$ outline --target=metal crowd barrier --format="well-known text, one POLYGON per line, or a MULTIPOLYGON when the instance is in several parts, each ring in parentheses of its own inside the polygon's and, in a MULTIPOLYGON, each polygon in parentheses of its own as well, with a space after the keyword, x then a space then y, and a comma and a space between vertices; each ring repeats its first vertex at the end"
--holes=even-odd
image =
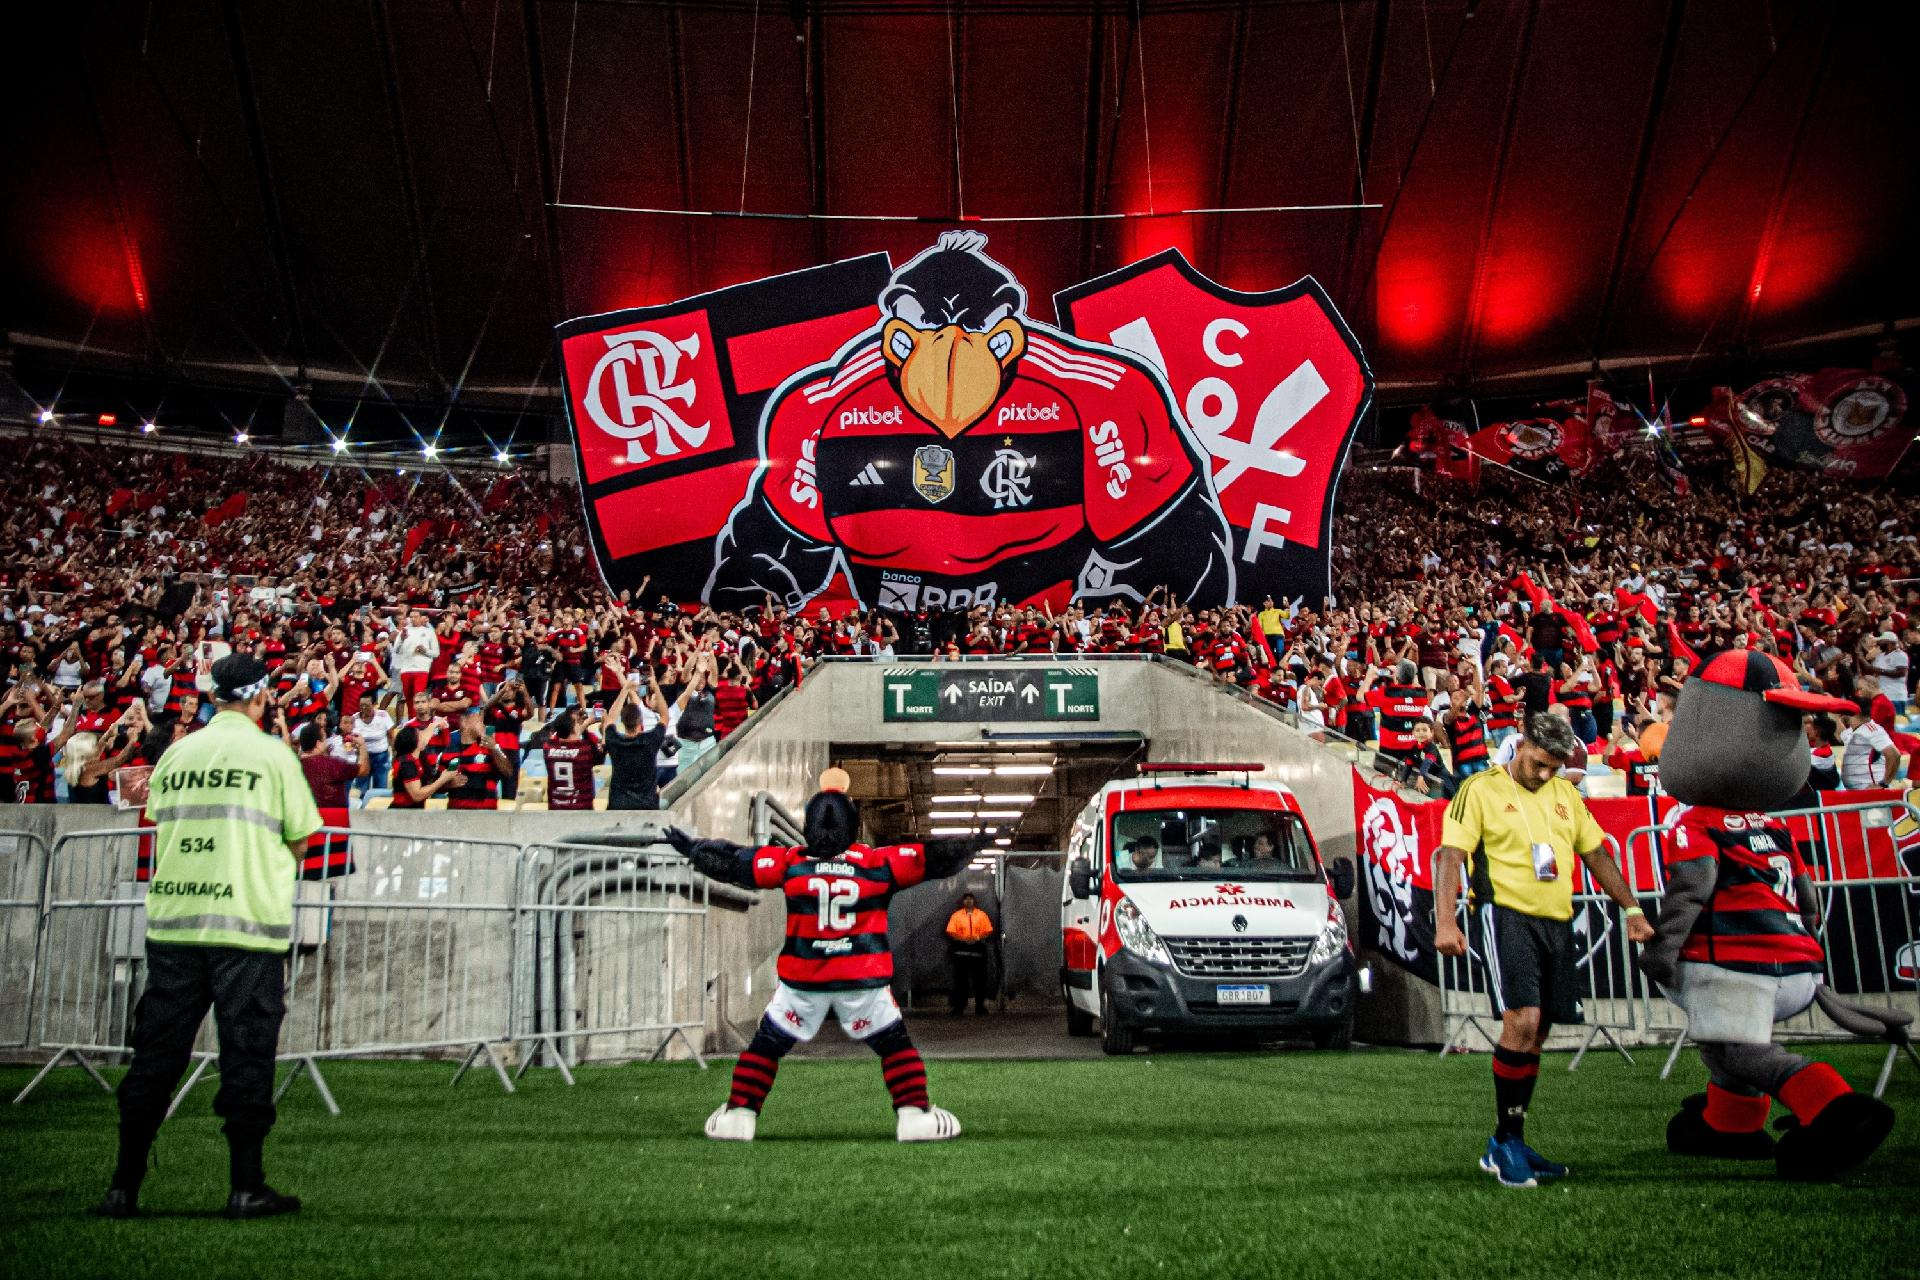
MULTIPOLYGON (((535 1056, 545 1053, 571 1084, 570 1064, 634 1056, 665 1057, 676 1039, 704 1070, 711 945, 708 881, 665 847, 540 845, 327 828, 316 837, 315 853, 347 855, 326 879, 298 882, 279 1060, 292 1066, 277 1086, 276 1099, 304 1075, 333 1114, 340 1111, 320 1067, 327 1060, 382 1057, 458 1057, 453 1085, 483 1059, 509 1094, 535 1056)), ((70 1061, 110 1093, 98 1066, 121 1064, 128 1055, 132 1016, 145 980, 145 887, 138 862, 151 828, 69 833, 47 851, 33 836, 0 834, 0 952, 8 982, 0 1047, 39 1049, 51 1055, 14 1101, 24 1102, 55 1068, 70 1061)), ((174 1108, 218 1061, 211 1018, 195 1043, 195 1068, 176 1094, 174 1108)))
POLYGON ((527 957, 522 972, 531 998, 520 1012, 511 1037, 522 1050, 521 1073, 537 1059, 551 1062, 571 1084, 571 1066, 590 1061, 645 1055, 649 1061, 667 1055, 676 1039, 704 1070, 703 1044, 709 988, 710 882, 664 846, 636 847, 570 842, 527 846, 520 866, 521 940, 527 957))
MULTIPOLYGON (((1574 1070, 1600 1038, 1631 1065, 1627 1042, 1635 1037, 1642 990, 1633 963, 1636 951, 1626 940, 1624 910, 1598 889, 1573 894, 1573 928, 1582 1021, 1560 1029, 1578 1034, 1580 1041, 1567 1069, 1574 1070)), ((1490 1049, 1497 1045, 1500 1021, 1493 1011, 1480 921, 1469 917, 1464 894, 1455 905, 1456 921, 1468 940, 1468 954, 1462 957, 1438 956, 1439 983, 1445 1039, 1440 1052, 1464 1051, 1468 1032, 1477 1033, 1490 1049)), ((1610 835, 1604 842, 1618 865, 1621 848, 1610 835)))
MULTIPOLYGON (((1899 824, 1920 824, 1920 807, 1903 800, 1889 799, 1773 813, 1791 825, 1805 821, 1807 839, 1796 839, 1820 899, 1821 937, 1826 956, 1823 978, 1827 987, 1852 1003, 1902 1012, 1920 1021, 1920 874, 1915 874, 1920 853, 1903 860, 1892 829, 1899 824), (1882 850, 1885 869, 1899 874, 1850 874, 1851 866, 1871 866, 1876 845, 1882 850)), ((1660 1076, 1667 1079, 1688 1042, 1686 1014, 1638 974, 1644 1025, 1651 1037, 1674 1039, 1660 1076)), ((1665 897, 1660 854, 1671 825, 1637 828, 1628 835, 1628 853, 1643 851, 1652 870, 1652 884, 1633 887, 1653 915, 1665 897)), ((1775 1036, 1787 1040, 1856 1039, 1815 1007, 1775 1025, 1775 1036)), ((1881 1095, 1902 1050, 1920 1067, 1920 1057, 1908 1040, 1891 1040, 1873 1094, 1881 1095)))
POLYGON ((321 1060, 354 1057, 464 1055, 454 1083, 484 1055, 506 1092, 514 1091, 499 1046, 510 1038, 517 872, 522 846, 504 841, 391 834, 328 827, 322 834, 330 849, 344 843, 353 872, 300 884, 295 903, 295 940, 289 974, 281 1056, 316 1078, 321 1060))
POLYGON ((33 833, 0 831, 0 1049, 15 1050, 26 1048, 31 1041, 33 1002, 39 953, 41 910, 48 861, 46 844, 33 833))

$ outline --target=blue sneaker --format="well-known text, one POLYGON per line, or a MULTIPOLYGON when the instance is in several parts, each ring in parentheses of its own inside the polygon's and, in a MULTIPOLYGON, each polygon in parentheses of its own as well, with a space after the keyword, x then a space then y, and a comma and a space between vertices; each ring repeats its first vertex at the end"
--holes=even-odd
POLYGON ((1568 1175, 1569 1170, 1567 1165, 1547 1159, 1523 1142, 1518 1142, 1519 1149, 1537 1179, 1547 1180, 1563 1178, 1568 1175))
POLYGON ((1525 1144, 1515 1139, 1502 1140, 1496 1137, 1488 1140, 1486 1150, 1479 1163, 1481 1170, 1495 1175, 1501 1186, 1514 1189, 1532 1188, 1538 1185, 1534 1170, 1528 1160, 1525 1144))

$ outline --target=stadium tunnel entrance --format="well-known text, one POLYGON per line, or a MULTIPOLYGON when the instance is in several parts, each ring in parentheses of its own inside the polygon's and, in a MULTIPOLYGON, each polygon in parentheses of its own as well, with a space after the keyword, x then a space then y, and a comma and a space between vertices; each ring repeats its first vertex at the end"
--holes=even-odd
MULTIPOLYGON (((946 662, 827 659, 699 763, 696 774, 664 795, 669 813, 654 816, 700 834, 757 843, 797 839, 795 819, 830 764, 846 769, 863 816, 863 839, 875 843, 954 838, 976 840, 981 856, 956 876, 903 893, 894 901, 889 931, 896 955, 896 995, 916 1014, 945 1014, 953 981, 944 925, 964 892, 972 890, 993 919, 1000 943, 990 981, 995 1006, 1004 983, 1007 1002, 998 1041, 1024 1020, 1026 1043, 980 1046, 980 1056, 1076 1050, 1088 1042, 1068 1036, 1060 992, 1062 884, 1066 838, 1074 818, 1098 789, 1149 761, 1237 760, 1261 763, 1262 777, 1286 784, 1299 800, 1322 857, 1330 862, 1356 854, 1352 760, 1237 689, 1215 683, 1185 664, 1136 656, 1024 658, 1005 655, 974 661, 946 662)), ((720 1018, 738 1035, 751 1034, 785 922, 782 905, 759 896, 727 925, 719 963, 720 1018)), ((1425 1024, 1438 1018, 1413 991, 1384 1001, 1379 984, 1372 1003, 1392 1024, 1366 1030, 1373 1040, 1438 1042, 1425 1024)), ((932 1021, 976 1036, 973 1019, 932 1021)))
MULTIPOLYGON (((963 872, 900 894, 892 909, 889 929, 895 951, 896 989, 909 1007, 937 1006, 951 995, 954 975, 945 934, 946 922, 968 892, 994 924, 986 979, 995 1013, 1060 1008, 1061 939, 1059 917, 1066 836, 1076 815, 1106 782, 1131 775, 1148 748, 1138 733, 1107 732, 1056 737, 1034 735, 980 742, 836 744, 831 758, 851 778, 850 795, 861 808, 865 838, 875 845, 945 839, 977 841, 982 854, 963 872)), ((1046 1022, 1049 1039, 1059 1034, 1058 1024, 1046 1022)))

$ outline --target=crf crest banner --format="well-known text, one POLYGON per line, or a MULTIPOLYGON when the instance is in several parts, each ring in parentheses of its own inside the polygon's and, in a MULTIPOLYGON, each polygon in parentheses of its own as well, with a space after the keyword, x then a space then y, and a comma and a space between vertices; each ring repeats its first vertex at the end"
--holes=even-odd
POLYGON ((1180 410, 1207 452, 1213 486, 1232 532, 1239 601, 1257 602, 1264 598, 1321 600, 1329 594, 1329 555, 1335 488, 1354 431, 1372 399, 1373 379, 1357 341, 1317 282, 1310 277, 1280 289, 1255 294, 1236 291, 1212 282, 1172 249, 1058 294, 1055 310, 1074 333, 1128 350, 1164 377, 1180 410))
POLYGON ((884 255, 870 255, 668 304, 569 321, 558 330, 567 404, 595 555, 609 586, 734 607, 836 598, 907 612, 996 603, 1141 600, 1158 588, 1195 605, 1325 594, 1333 484, 1372 383, 1356 344, 1311 280, 1270 295, 1230 295, 1177 261, 1184 292, 1129 290, 1142 271, 1173 264, 1164 256, 1074 290, 1067 329, 1030 318, 1020 282, 986 254, 984 235, 952 231, 896 271, 884 255), (1082 316, 1105 316, 1118 307, 1133 325, 1122 338, 1077 336, 1082 316))

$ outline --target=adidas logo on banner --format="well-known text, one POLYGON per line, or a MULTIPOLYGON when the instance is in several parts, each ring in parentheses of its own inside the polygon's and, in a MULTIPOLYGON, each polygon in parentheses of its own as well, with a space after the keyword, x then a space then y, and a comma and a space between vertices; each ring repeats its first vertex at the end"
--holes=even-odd
POLYGON ((850 483, 854 486, 871 486, 880 485, 885 483, 873 463, 868 463, 850 483))

